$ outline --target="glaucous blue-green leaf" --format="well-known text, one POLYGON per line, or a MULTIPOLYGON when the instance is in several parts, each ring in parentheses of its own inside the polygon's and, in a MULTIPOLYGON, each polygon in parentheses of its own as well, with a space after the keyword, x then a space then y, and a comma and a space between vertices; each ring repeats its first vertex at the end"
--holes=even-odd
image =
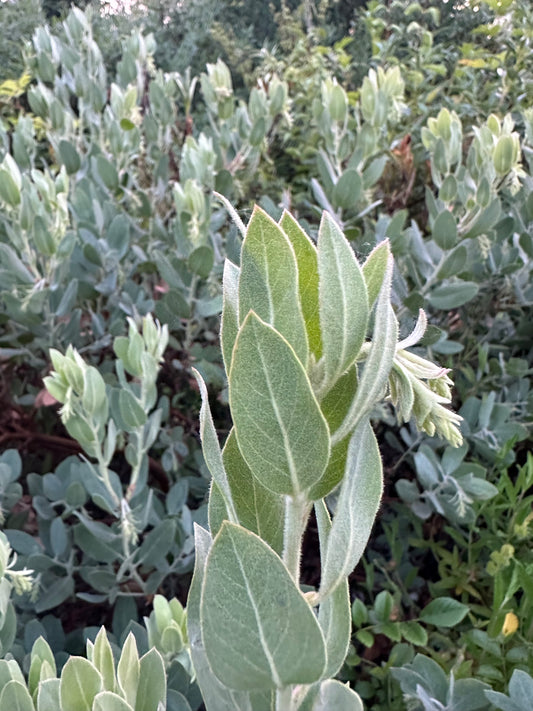
POLYGON ((340 427, 332 433, 331 441, 333 445, 343 440, 370 412, 380 397, 384 394, 396 351, 398 336, 398 323, 390 303, 390 299, 393 265, 392 256, 389 256, 387 268, 376 305, 375 319, 372 342, 360 377, 356 395, 352 402, 349 411, 340 427))
POLYGON ((464 236, 466 238, 473 238, 486 233, 496 224, 501 214, 501 204, 500 199, 496 197, 490 203, 487 207, 482 210, 479 216, 464 236))
POLYGON ((379 295, 387 270, 391 253, 390 248, 389 241, 385 240, 373 249, 362 266, 363 275, 365 280, 368 295, 369 307, 371 309, 379 295))
POLYGON ((207 245, 201 245, 194 250, 189 256, 188 261, 188 266, 192 273, 196 274, 202 278, 207 279, 214 265, 214 253, 213 248, 207 245))
MULTIPOLYGON (((455 680, 450 694, 449 703, 449 707, 456 711, 486 711, 487 698, 484 692, 490 689, 489 685, 476 679, 467 679, 455 680)), ((531 695, 528 698, 529 707, 531 704, 531 695)))
MULTIPOLYGON (((351 615, 348 582, 347 576, 345 579, 325 601, 320 604, 318 615, 318 621, 325 637, 327 662, 323 678, 335 677, 345 660, 350 640, 351 628, 351 615)), ((326 545, 331 527, 331 520, 325 502, 321 500, 315 503, 315 511, 319 534, 321 559, 326 549, 326 545)))
POLYGON ((212 479, 209 491, 208 508, 208 527, 212 535, 216 535, 224 520, 227 520, 227 509, 222 495, 219 488, 214 480, 212 479))
POLYGON ((116 167, 102 155, 96 157, 96 166, 97 172, 102 181, 107 188, 112 191, 118 189, 119 177, 116 167))
POLYGON ((201 602, 201 623, 203 644, 213 673, 226 685, 237 690, 267 691, 293 684, 310 684, 322 677, 326 661, 324 639, 314 613, 278 555, 256 535, 239 526, 225 522, 216 537, 207 559, 201 602))
POLYGON ((444 279, 455 275, 465 270, 467 263, 468 254, 465 245, 459 245, 446 257, 439 270, 437 276, 438 279, 444 279))
POLYGON ((24 684, 25 682, 24 676, 17 662, 13 660, 9 660, 1 659, 0 662, 0 692, 8 682, 14 680, 24 684))
POLYGON ((186 697, 181 693, 173 689, 169 689, 167 695, 167 704, 166 711, 192 711, 191 706, 188 701, 186 697))
POLYGON ((299 708, 299 711, 363 711, 364 707, 359 695, 346 685, 337 680, 329 679, 323 681, 318 685, 310 689, 303 703, 299 708))
POLYGON ((227 512, 227 516, 234 521, 238 520, 234 508, 228 481, 222 458, 219 442, 210 411, 207 390, 204 382, 199 372, 194 369, 192 369, 198 383, 202 399, 202 404, 200 412, 200 432, 202 444, 202 448, 206 464, 224 500, 227 512))
POLYGON ((39 613, 57 607, 74 593, 74 582, 72 578, 65 577, 56 579, 45 592, 40 595, 39 599, 35 605, 35 611, 39 613))
POLYGON ((381 460, 376 438, 369 422, 365 419, 358 424, 352 435, 348 450, 345 475, 340 491, 331 530, 328 537, 325 551, 322 561, 322 570, 320 592, 324 597, 332 593, 355 568, 367 544, 381 498, 383 485, 381 460))
POLYGON ((453 215, 450 211, 445 209, 437 215, 433 225, 432 234, 435 243, 444 250, 448 250, 454 247, 457 241, 458 234, 456 221, 453 215))
POLYGON ((37 711, 56 711, 61 708, 60 705, 60 679, 47 679, 40 682, 37 693, 37 711))
POLYGON ((283 230, 260 208, 255 207, 252 217, 248 225, 246 237, 242 245, 239 287, 239 321, 243 322, 249 311, 254 311, 260 319, 273 326, 291 345, 302 364, 306 368, 308 355, 308 343, 304 319, 299 301, 298 270, 294 250, 283 230))
POLYGON ((272 327, 259 319, 254 313, 250 313, 241 327, 235 344, 229 378, 229 400, 239 449, 253 474, 263 486, 278 494, 296 495, 307 490, 319 481, 327 465, 329 456, 329 433, 327 424, 321 412, 305 370, 290 344, 272 327))
POLYGON ((56 666, 55 659, 49 645, 41 635, 33 644, 31 652, 31 660, 30 669, 28 675, 28 688, 32 696, 35 692, 41 677, 41 669, 42 665, 45 661, 49 664, 51 669, 54 674, 56 673, 56 666))
POLYGON ((122 695, 130 705, 134 707, 139 682, 140 672, 140 665, 137 647, 134 635, 130 632, 123 646, 122 653, 117 665, 117 678, 119 689, 122 695))
POLYGON ((320 358, 322 350, 319 311, 319 293, 318 260, 316 248, 310 239, 293 217, 285 210, 279 224, 292 244, 296 257, 298 269, 298 279, 299 297, 306 328, 310 351, 314 354, 316 358, 320 358))
POLYGON ((30 695, 25 685, 20 682, 15 680, 11 680, 4 686, 0 695, 0 709, 8 711, 34 711, 34 706, 30 695))
POLYGON ((360 174, 354 169, 349 169, 344 171, 335 185, 333 190, 332 199, 334 206, 343 209, 354 208, 359 200, 363 185, 360 174))
POLYGON ((126 425, 129 430, 144 426, 147 420, 146 414, 142 406, 135 396, 130 391, 120 388, 118 401, 122 420, 126 425))
POLYGON ((326 391, 355 361, 365 338, 369 315, 368 296, 363 273, 350 245, 333 219, 329 214, 324 212, 320 226, 318 240, 319 302, 320 320, 322 339, 322 356, 324 364, 324 380, 321 390, 326 391))
POLYGON ((224 266, 223 279, 223 304, 220 333, 221 347, 226 372, 229 372, 231 361, 233 347, 239 328, 239 305, 238 288, 240 273, 240 269, 229 260, 226 259, 224 266))
POLYGON ((118 695, 109 691, 104 691, 97 695, 94 700, 92 711, 134 711, 134 708, 118 695))
POLYGON ((417 687, 421 687, 433 698, 445 703, 448 694, 449 686, 449 681, 442 667, 434 660, 422 654, 417 654, 414 658, 411 663, 404 663, 401 668, 392 668, 392 676, 399 681, 403 692, 417 697, 417 687))
MULTIPOLYGON (((285 502, 283 497, 267 489, 253 476, 238 447, 234 429, 232 429, 223 449, 223 460, 229 483, 233 502, 240 524, 258 535, 274 549, 278 554, 282 553, 284 524, 285 502)), ((209 503, 209 521, 211 534, 215 536, 226 517, 220 518, 226 512, 218 503, 220 494, 212 487, 209 503)))
POLYGON ((175 539, 176 533, 176 521, 171 518, 163 518, 144 538, 136 553, 136 564, 145 563, 151 566, 158 566, 163 564, 165 558, 175 539))
POLYGON ((363 704, 358 694, 351 689, 346 685, 334 679, 329 679, 322 682, 316 699, 312 707, 312 711, 332 711, 333 708, 337 711, 363 711, 363 704))
POLYGON ((462 281, 452 282, 440 284, 430 291, 428 297, 428 301, 436 308, 446 310, 457 308, 463 305, 474 298, 477 294, 479 290, 479 286, 476 282, 462 281))
POLYGON ((521 669, 515 669, 509 683, 509 696, 502 693, 491 690, 487 690, 485 694, 489 701, 498 709, 505 711, 528 711, 531 706, 531 701, 533 694, 533 678, 525 671, 521 669))
POLYGON ((104 626, 100 628, 94 643, 92 662, 102 676, 103 684, 104 689, 108 691, 115 691, 115 668, 113 654, 104 626))
POLYGON ((139 679, 135 703, 135 711, 158 711, 160 704, 164 706, 166 698, 166 676, 164 663, 160 653, 154 647, 140 658, 139 679))
POLYGON ((69 142, 65 140, 61 140, 58 147, 58 151, 60 160, 69 175, 75 174, 80 168, 81 162, 80 156, 75 147, 69 142))
POLYGON ((187 627, 192 659, 197 679, 207 711, 253 711, 271 711, 270 698, 272 692, 260 693, 249 693, 241 691, 232 690, 225 686, 212 672, 207 659, 202 639, 200 623, 200 602, 207 558, 212 542, 210 534, 195 523, 195 569, 189 593, 187 607, 187 627))
POLYGON ((100 674, 89 661, 81 657, 71 656, 65 665, 62 671, 60 683, 60 691, 61 707, 62 711, 92 711, 92 705, 95 697, 102 689, 102 678, 100 674))
MULTIPOLYGON (((358 380, 357 373, 357 368, 355 364, 344 374, 328 392, 320 403, 321 410, 328 424, 331 433, 340 427, 349 410, 356 393, 358 380)), ((309 494, 309 499, 315 501, 322 498, 332 491, 339 483, 344 475, 346 458, 350 436, 348 433, 343 440, 337 443, 331 448, 331 452, 327 467, 321 479, 311 490, 309 494)))

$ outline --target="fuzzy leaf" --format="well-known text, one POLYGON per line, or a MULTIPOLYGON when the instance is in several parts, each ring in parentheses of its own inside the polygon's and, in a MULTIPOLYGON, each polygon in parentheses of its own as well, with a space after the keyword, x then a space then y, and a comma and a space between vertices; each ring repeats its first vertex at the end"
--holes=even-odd
MULTIPOLYGON (((348 580, 347 577, 319 607, 318 620, 324 635, 326 646, 327 665, 322 678, 335 677, 345 660, 349 645, 351 630, 351 614, 349 596, 348 580)), ((319 533, 321 556, 325 553, 326 544, 331 528, 331 520, 325 502, 322 500, 315 503, 315 510, 319 533)))
POLYGON ((306 368, 308 355, 308 345, 305 325, 299 301, 298 286, 298 272, 295 253, 285 233, 264 211, 256 207, 247 229, 247 234, 242 246, 239 286, 239 319, 242 324, 249 311, 254 311, 260 319, 274 327, 291 345, 302 364, 306 368))
POLYGON ((319 312, 319 291, 318 260, 316 247, 293 217, 285 210, 279 223, 292 244, 296 257, 298 268, 298 280, 299 296, 307 333, 310 349, 318 360, 322 351, 319 312))
POLYGON ((265 487, 278 494, 296 495, 314 485, 322 475, 329 459, 329 434, 327 424, 321 412, 304 369, 290 345, 276 330, 250 312, 241 328, 235 345, 229 377, 229 400, 239 448, 252 472, 265 487))
POLYGON ((159 711, 160 705, 164 706, 166 698, 166 674, 163 660, 159 652, 154 647, 140 658, 139 680, 136 697, 135 706, 135 711, 159 711))
POLYGON ((239 327, 239 310, 238 287, 240 275, 240 269, 230 261, 226 260, 224 265, 223 282, 223 304, 220 333, 221 347, 226 372, 229 372, 233 348, 239 327))
POLYGON ((359 383, 356 394, 349 411, 343 423, 332 435, 332 445, 342 440, 368 415, 378 399, 383 396, 392 366, 396 349, 398 334, 398 324, 390 302, 390 298, 393 263, 390 255, 387 268, 376 306, 374 335, 359 383))
POLYGON ((191 648, 191 655, 198 682, 207 711, 245 711, 252 708, 256 711, 271 711, 271 692, 261 693, 251 693, 232 690, 225 686, 212 672, 207 659, 202 639, 200 623, 200 612, 201 592, 204 580, 206 560, 212 543, 212 539, 208 532, 195 524, 195 568, 188 598, 187 611, 188 636, 191 648))
POLYGON ((350 440, 346 465, 346 473, 340 491, 331 531, 328 537, 323 562, 320 591, 321 595, 326 596, 332 593, 355 568, 366 546, 380 502, 383 484, 381 460, 376 438, 368 421, 364 421, 357 426, 350 440))
POLYGON ((376 247, 372 251, 367 258, 362 268, 367 290, 369 302, 369 308, 372 308, 380 292, 387 270, 390 254, 390 248, 388 240, 382 242, 376 247))
POLYGON ((100 674, 89 661, 81 657, 73 656, 69 658, 62 671, 60 683, 60 691, 61 707, 62 711, 91 711, 94 698, 102 689, 102 678, 100 674))
POLYGON ((117 679, 119 689, 122 695, 130 705, 134 707, 139 683, 140 671, 140 665, 135 638, 131 632, 126 639, 122 651, 117 667, 117 679))
POLYGON ((95 697, 92 711, 134 711, 133 707, 129 704, 120 696, 110 691, 105 691, 100 693, 95 697))
MULTIPOLYGON (((281 554, 283 543, 283 537, 285 504, 284 497, 274 493, 262 486, 258 479, 253 476, 238 447, 234 429, 232 429, 223 449, 223 459, 231 491, 232 498, 239 521, 242 526, 257 534, 277 552, 281 554)), ((222 524, 222 519, 213 527, 214 523, 210 517, 210 528, 212 535, 216 534, 222 524)))
POLYGON ((202 448, 206 464, 215 482, 224 501, 228 517, 235 522, 238 520, 233 504, 231 491, 224 465, 217 435, 213 422, 209 405, 207 390, 204 382, 199 372, 193 369, 193 373, 198 383, 202 399, 202 404, 200 412, 200 433, 202 444, 202 448))
POLYGON ((326 662, 324 640, 316 617, 279 557, 257 535, 226 521, 216 537, 207 560, 201 602, 201 616, 202 638, 212 672, 230 688, 241 690, 271 690, 295 683, 312 683, 322 676, 326 662))
POLYGON ((369 315, 368 296, 362 270, 357 261, 350 245, 335 222, 328 214, 324 212, 320 227, 318 241, 319 298, 320 321, 323 347, 322 354, 325 376, 323 387, 327 390, 355 361, 365 338, 369 315))

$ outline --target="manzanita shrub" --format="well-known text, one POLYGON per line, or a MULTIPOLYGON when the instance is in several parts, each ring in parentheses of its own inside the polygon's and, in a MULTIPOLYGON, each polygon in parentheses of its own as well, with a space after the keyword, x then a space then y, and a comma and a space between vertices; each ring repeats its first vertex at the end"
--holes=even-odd
POLYGON ((221 342, 228 383, 233 427, 221 451, 209 409, 207 390, 200 375, 196 374, 202 395, 201 432, 204 455, 212 477, 209 505, 209 531, 196 526, 196 565, 188 603, 188 626, 193 664, 208 711, 238 710, 317 711, 335 708, 349 711, 363 708, 358 694, 334 679, 347 653, 351 623, 347 578, 359 560, 368 540, 382 493, 382 466, 377 442, 370 423, 371 411, 388 390, 406 420, 413 416, 421 429, 444 436, 454 445, 460 445, 459 417, 443 406, 450 401, 450 381, 446 370, 406 350, 425 333, 425 317, 423 311, 411 336, 398 343, 398 324, 390 301, 393 261, 387 241, 377 246, 361 267, 337 223, 324 212, 316 246, 286 211, 278 224, 256 207, 245 232, 239 267, 227 259, 224 272, 221 342), (320 544, 321 578, 319 589, 301 592, 300 561, 303 537, 312 509, 317 521, 320 544))

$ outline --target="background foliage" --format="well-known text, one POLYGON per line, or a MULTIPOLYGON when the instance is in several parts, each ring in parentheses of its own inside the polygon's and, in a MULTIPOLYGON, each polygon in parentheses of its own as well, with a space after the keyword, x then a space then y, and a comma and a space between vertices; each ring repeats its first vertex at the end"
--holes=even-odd
MULTIPOLYGON (((0 351, 2 381, 0 495, 5 537, 18 557, 13 569, 33 569, 36 585, 3 590, 1 655, 12 654, 26 672, 47 652, 31 650, 42 634, 59 668, 105 625, 116 654, 132 631, 141 656, 155 643, 166 669, 168 708, 200 708, 201 698, 191 678, 180 608, 167 609, 158 594, 185 601, 193 563, 192 523, 206 521, 205 499, 210 479, 198 443, 199 394, 189 366, 197 368, 216 397, 213 415, 221 437, 229 431, 226 384, 218 340, 223 259, 239 260, 240 235, 214 190, 232 203, 246 223, 255 201, 277 220, 288 207, 314 238, 323 209, 341 226, 361 261, 386 237, 396 261, 392 295, 402 335, 410 333, 420 307, 427 310, 430 325, 423 342, 433 358, 454 371, 456 406, 463 418, 464 445, 456 451, 417 432, 409 418, 385 405, 372 413, 387 476, 386 498, 364 563, 351 578, 353 641, 341 674, 373 709, 458 709, 467 697, 471 708, 528 708, 529 696, 520 696, 533 675, 531 521, 532 459, 527 453, 531 426, 533 201, 532 9, 527 1, 487 0, 477 3, 391 2, 242 3, 238 2, 149 3, 146 12, 102 17, 93 2, 83 11, 29 0, 1 3, 0 150, 0 351), (83 383, 81 399, 65 402, 70 381, 83 383), (52 369, 59 374, 59 390, 43 386, 52 369), (102 407, 102 383, 112 391, 108 410, 102 407), (129 505, 117 514, 112 499, 124 495, 129 505)), ((310 524, 303 562, 305 582, 314 586, 320 577, 310 524)))

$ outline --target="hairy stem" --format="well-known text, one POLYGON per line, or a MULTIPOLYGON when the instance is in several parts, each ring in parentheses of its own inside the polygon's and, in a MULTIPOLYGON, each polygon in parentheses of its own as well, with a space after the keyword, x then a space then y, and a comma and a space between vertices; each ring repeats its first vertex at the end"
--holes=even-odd
POLYGON ((305 496, 301 494, 295 497, 286 496, 285 522, 283 556, 283 561, 289 572, 297 585, 299 585, 300 573, 300 564, 303 535, 306 527, 311 505, 305 496))

